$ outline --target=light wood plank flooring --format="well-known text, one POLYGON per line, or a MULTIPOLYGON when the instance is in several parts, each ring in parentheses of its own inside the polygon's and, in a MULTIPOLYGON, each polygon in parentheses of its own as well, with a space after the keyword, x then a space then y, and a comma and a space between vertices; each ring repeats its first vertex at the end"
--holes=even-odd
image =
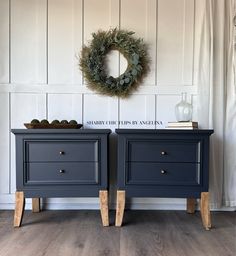
MULTIPOLYGON (((26 210, 21 228, 13 228, 13 211, 0 211, 0 256, 78 256, 138 256, 236 256, 236 212, 212 212, 212 218, 213 228, 209 231, 205 231, 202 225, 199 212, 193 215, 182 211, 126 211, 124 218, 124 225, 120 228, 112 226, 108 227, 102 227, 100 215, 100 211, 44 211, 40 213, 32 213, 26 210)), ((110 224, 114 225, 115 213, 112 211, 110 215, 110 224)))

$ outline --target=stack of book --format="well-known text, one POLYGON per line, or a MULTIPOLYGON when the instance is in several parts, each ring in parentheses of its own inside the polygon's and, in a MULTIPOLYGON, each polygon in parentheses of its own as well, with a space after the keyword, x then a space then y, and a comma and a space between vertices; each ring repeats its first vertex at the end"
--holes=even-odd
POLYGON ((190 122, 168 122, 168 126, 165 128, 170 129, 198 129, 198 122, 188 121, 190 122))

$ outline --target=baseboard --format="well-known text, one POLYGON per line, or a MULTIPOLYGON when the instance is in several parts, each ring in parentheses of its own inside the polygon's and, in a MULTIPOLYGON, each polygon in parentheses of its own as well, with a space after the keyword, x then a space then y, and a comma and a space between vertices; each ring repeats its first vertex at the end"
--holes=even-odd
MULTIPOLYGON (((126 203, 126 209, 143 210, 186 210, 186 199, 155 198, 134 198, 132 199, 128 199, 126 203)), ((42 199, 42 208, 49 210, 78 210, 82 209, 95 210, 99 210, 99 202, 98 198, 52 198, 48 199, 42 199)), ((0 210, 13 210, 15 206, 14 198, 14 194, 7 194, 3 195, 0 195, 0 210)), ((218 208, 213 204, 211 204, 210 207, 212 211, 236 211, 236 207, 224 207, 218 208)), ((27 210, 32 210, 31 199, 26 199, 26 203, 25 208, 27 210)), ((116 208, 115 202, 111 202, 109 208, 113 210, 116 208)))

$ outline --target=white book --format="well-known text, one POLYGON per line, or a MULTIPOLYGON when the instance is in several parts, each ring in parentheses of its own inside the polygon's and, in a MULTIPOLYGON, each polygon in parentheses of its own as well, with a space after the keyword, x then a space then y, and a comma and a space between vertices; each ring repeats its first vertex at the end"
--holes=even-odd
POLYGON ((168 122, 168 127, 193 127, 197 128, 198 126, 198 122, 168 122))
POLYGON ((173 127, 168 126, 167 128, 166 126, 166 129, 170 129, 181 130, 192 130, 199 129, 196 127, 187 127, 189 126, 183 127, 184 126, 180 127, 176 127, 172 126, 173 127))

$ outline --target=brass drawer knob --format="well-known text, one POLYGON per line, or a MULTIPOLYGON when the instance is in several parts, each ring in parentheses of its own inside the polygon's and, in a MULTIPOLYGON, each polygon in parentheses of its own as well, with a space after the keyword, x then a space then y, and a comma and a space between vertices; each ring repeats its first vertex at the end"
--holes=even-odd
POLYGON ((61 170, 63 169, 59 170, 59 173, 63 174, 64 172, 65 174, 65 170, 61 170))
POLYGON ((161 155, 166 155, 167 153, 165 151, 161 151, 161 155))
POLYGON ((161 174, 166 174, 166 171, 165 170, 161 170, 161 174))
POLYGON ((60 151, 59 153, 60 155, 64 155, 66 153, 64 151, 60 151))

